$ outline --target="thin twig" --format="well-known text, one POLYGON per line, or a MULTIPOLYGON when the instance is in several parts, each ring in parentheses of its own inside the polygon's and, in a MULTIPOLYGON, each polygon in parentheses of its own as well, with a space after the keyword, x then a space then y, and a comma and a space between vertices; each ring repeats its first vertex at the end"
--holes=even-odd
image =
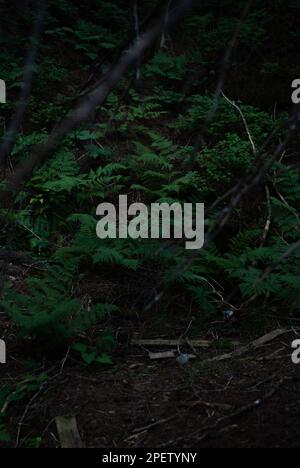
POLYGON ((258 154, 257 153, 257 150, 252 136, 246 119, 241 109, 236 103, 235 101, 229 99, 221 89, 221 93, 222 95, 228 103, 234 107, 239 113, 240 114, 244 124, 248 137, 252 147, 254 155, 258 154))
POLYGON ((32 404, 35 400, 41 393, 43 389, 45 384, 43 383, 38 391, 31 399, 26 407, 22 416, 18 424, 18 428, 15 446, 15 448, 17 448, 19 444, 22 427, 22 426, 30 408, 32 404))
POLYGON ((260 246, 263 247, 266 241, 270 230, 272 218, 272 211, 270 197, 270 192, 268 187, 267 184, 265 188, 266 192, 267 202, 267 207, 268 211, 267 218, 264 229, 263 234, 261 240, 260 246))

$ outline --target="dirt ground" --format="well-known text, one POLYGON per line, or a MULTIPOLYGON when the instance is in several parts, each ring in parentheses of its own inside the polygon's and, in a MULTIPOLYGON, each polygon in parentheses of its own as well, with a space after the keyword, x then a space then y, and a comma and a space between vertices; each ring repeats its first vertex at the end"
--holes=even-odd
MULTIPOLYGON (((209 348, 197 348, 197 358, 182 367, 174 359, 150 360, 145 347, 133 346, 128 343, 119 346, 115 352, 113 367, 105 368, 94 365, 84 368, 71 353, 52 367, 46 361, 38 372, 47 371, 49 378, 41 389, 20 401, 12 402, 6 410, 6 422, 13 441, 0 447, 26 446, 30 440, 41 437, 41 447, 61 447, 55 423, 56 416, 72 415, 76 417, 81 438, 86 447, 101 448, 203 448, 300 447, 300 368, 291 361, 291 343, 297 336, 297 330, 289 327, 285 333, 255 349, 250 348, 223 361, 211 360, 229 352, 228 348, 239 349, 261 335, 238 339, 236 332, 231 336, 227 331, 225 340, 215 333, 202 336, 191 332, 192 339, 207 339, 211 342, 209 348)), ((1 385, 24 379, 24 369, 16 357, 13 365, 1 366, 1 385)), ((150 351, 166 351, 172 348, 163 346, 156 346, 150 351)), ((187 344, 180 351, 191 352, 187 344)), ((162 338, 169 337, 167 328, 162 338)), ((154 330, 146 335, 153 337, 154 330)), ((136 335, 144 337, 140 330, 136 335)), ((154 338, 161 338, 156 332, 154 338)))

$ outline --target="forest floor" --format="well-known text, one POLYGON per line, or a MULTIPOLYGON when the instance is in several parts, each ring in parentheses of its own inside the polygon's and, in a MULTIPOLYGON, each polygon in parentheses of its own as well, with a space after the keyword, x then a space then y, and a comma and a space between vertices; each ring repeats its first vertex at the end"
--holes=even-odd
MULTIPOLYGON (((145 346, 132 346, 128 337, 159 339, 172 339, 186 333, 180 322, 166 321, 162 332, 161 324, 152 325, 150 321, 133 330, 132 325, 118 329, 121 336, 127 336, 127 342, 117 348, 114 355, 114 365, 108 369, 92 365, 88 367, 78 364, 78 360, 68 353, 63 360, 53 365, 45 362, 39 372, 47 372, 49 378, 42 387, 23 400, 10 403, 11 408, 7 408, 7 426, 12 437, 13 445, 26 446, 31 441, 41 437, 41 447, 61 447, 55 422, 58 416, 75 416, 84 446, 98 448, 142 448, 237 447, 300 447, 300 376, 298 366, 291 362, 291 342, 297 338, 297 329, 288 327, 281 333, 275 332, 285 327, 276 321, 256 348, 252 345, 220 361, 218 358, 234 349, 239 350, 261 336, 261 333, 246 337, 236 332, 236 325, 224 324, 224 338, 220 330, 223 324, 217 325, 219 331, 211 331, 201 334, 194 323, 190 323, 188 334, 190 339, 206 340, 210 342, 208 348, 197 348, 197 357, 182 367, 173 359, 150 360, 145 346)), ((1 366, 1 384, 24 381, 24 361, 16 355, 7 366, 1 366)), ((158 345, 150 351, 167 351, 175 347, 158 345)), ((189 353, 189 346, 185 343, 180 350, 189 353)), ((1 447, 12 446, 12 442, 1 447)))

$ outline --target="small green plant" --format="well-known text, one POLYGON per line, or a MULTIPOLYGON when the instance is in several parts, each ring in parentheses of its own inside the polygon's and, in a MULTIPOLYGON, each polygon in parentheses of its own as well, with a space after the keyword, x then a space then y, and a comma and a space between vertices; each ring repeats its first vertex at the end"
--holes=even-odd
POLYGON ((98 345, 89 346, 85 343, 80 342, 73 344, 73 349, 79 353, 83 361, 87 365, 95 364, 106 365, 110 365, 113 363, 111 358, 109 354, 108 354, 113 348, 116 344, 114 339, 111 335, 107 335, 102 337, 98 345))

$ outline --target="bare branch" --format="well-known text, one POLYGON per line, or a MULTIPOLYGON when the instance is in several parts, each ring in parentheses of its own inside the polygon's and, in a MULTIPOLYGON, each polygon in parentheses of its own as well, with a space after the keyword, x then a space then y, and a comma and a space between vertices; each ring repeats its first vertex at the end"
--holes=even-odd
MULTIPOLYGON (((100 105, 102 105, 112 90, 130 68, 136 64, 139 58, 145 51, 159 36, 162 30, 165 26, 165 14, 158 22, 148 29, 133 45, 129 50, 123 53, 116 65, 113 66, 107 77, 97 89, 89 95, 85 97, 73 112, 71 116, 62 121, 60 125, 53 129, 47 140, 41 147, 37 148, 35 152, 30 159, 21 165, 9 181, 8 187, 8 191, 18 192, 24 183, 29 179, 33 169, 45 161, 49 155, 69 132, 88 119, 89 115, 100 105)), ((177 5, 170 11, 168 19, 169 21, 168 27, 174 24, 183 14, 186 10, 192 6, 193 0, 178 0, 177 5)), ((2 203, 7 203, 7 198, 12 194, 6 193, 2 199, 2 203)))
MULTIPOLYGON (((138 4, 138 0, 134 0, 133 9, 134 23, 135 27, 136 41, 138 45, 140 38, 140 26, 139 21, 138 4)), ((140 80, 141 75, 141 71, 140 66, 141 61, 140 58, 137 62, 136 73, 136 79, 139 80, 140 80)))
POLYGON ((0 165, 4 165, 8 158, 15 141, 16 136, 21 124, 27 107, 28 101, 31 91, 35 65, 39 43, 42 33, 43 33, 44 23, 48 5, 46 0, 39 2, 39 9, 37 14, 33 32, 31 38, 27 57, 25 61, 23 80, 23 82, 15 112, 8 127, 8 129, 2 140, 0 148, 0 165))

